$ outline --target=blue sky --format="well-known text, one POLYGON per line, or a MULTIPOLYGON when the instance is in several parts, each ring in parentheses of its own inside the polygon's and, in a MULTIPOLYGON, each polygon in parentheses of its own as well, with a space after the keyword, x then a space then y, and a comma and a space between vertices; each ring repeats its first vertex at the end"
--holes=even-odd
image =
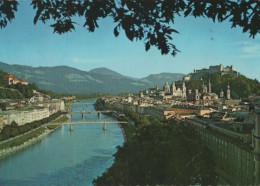
POLYGON ((181 52, 174 57, 169 54, 162 56, 156 48, 152 48, 147 52, 145 52, 143 41, 133 42, 129 41, 125 36, 124 31, 121 31, 119 37, 116 38, 113 33, 114 24, 111 19, 100 20, 99 23, 100 28, 93 33, 89 33, 83 26, 83 18, 76 18, 78 24, 75 31, 61 35, 53 34, 53 30, 48 23, 44 25, 39 21, 36 26, 33 23, 35 12, 29 5, 30 1, 19 1, 20 5, 16 14, 16 18, 5 28, 0 30, 0 61, 10 64, 17 64, 35 66, 52 66, 65 65, 88 71, 94 68, 102 67, 106 67, 116 71, 124 75, 141 78, 149 75, 163 72, 182 73, 187 73, 192 72, 194 68, 197 69, 219 64, 228 65, 234 65, 236 70, 251 78, 260 80, 260 38, 259 36, 254 39, 250 38, 248 33, 243 33, 241 28, 231 29, 231 23, 227 22, 221 23, 213 23, 210 19, 187 17, 189 18, 178 17, 175 21, 175 27, 181 34, 173 34, 174 43, 181 52))

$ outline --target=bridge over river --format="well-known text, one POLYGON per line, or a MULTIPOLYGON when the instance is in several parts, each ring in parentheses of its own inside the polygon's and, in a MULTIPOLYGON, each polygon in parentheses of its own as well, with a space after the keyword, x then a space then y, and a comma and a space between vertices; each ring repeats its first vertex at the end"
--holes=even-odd
MULTIPOLYGON (((49 135, 44 137, 33 145, 27 148, 23 148, 22 150, 0 160, 0 185, 74 185, 93 185, 92 180, 103 174, 107 169, 113 165, 114 159, 113 153, 114 155, 117 150, 116 146, 122 146, 124 142, 124 136, 118 124, 113 124, 118 122, 108 115, 102 114, 102 119, 99 118, 97 113, 90 114, 85 114, 87 119, 83 120, 80 113, 72 114, 72 119, 65 122, 58 128, 49 135), (75 129, 70 133, 70 121, 75 129), (107 129, 104 132, 103 125, 105 120, 107 129)), ((94 103, 95 99, 86 100, 84 104, 75 105, 73 102, 70 106, 72 111, 92 111, 96 109, 90 104, 87 107, 85 103, 94 103)), ((53 124, 57 124, 54 120, 53 124)))
MULTIPOLYGON (((68 114, 70 115, 70 118, 72 118, 72 114, 81 114, 82 116, 82 120, 78 121, 70 121, 72 120, 62 123, 63 124, 69 124, 70 126, 70 131, 73 131, 73 125, 76 124, 94 124, 92 123, 98 124, 102 123, 103 125, 103 130, 106 130, 106 124, 125 124, 129 123, 125 121, 105 120, 101 120, 101 113, 110 113, 115 111, 108 110, 104 110, 96 111, 97 110, 87 111, 84 110, 80 111, 75 111, 69 110, 68 114), (86 114, 94 114, 92 113, 97 113, 100 120, 86 120, 86 114)), ((46 126, 49 125, 60 125, 60 123, 49 123, 51 124, 46 124, 46 126)), ((77 104, 86 105, 86 103, 74 103, 77 104)))

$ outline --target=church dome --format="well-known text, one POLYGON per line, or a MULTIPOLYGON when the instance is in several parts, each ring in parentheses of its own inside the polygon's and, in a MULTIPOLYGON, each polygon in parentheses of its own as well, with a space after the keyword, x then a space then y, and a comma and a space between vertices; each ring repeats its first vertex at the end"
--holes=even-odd
POLYGON ((170 85, 169 87, 168 82, 166 82, 163 88, 165 92, 170 92, 170 85))

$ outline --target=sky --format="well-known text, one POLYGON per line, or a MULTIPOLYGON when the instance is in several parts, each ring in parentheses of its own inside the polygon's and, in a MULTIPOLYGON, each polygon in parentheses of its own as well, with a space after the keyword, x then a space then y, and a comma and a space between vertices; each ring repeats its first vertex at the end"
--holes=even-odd
POLYGON ((236 70, 250 78, 260 80, 260 35, 254 39, 249 37, 249 33, 243 33, 241 28, 231 28, 231 23, 227 22, 219 23, 213 23, 213 21, 205 18, 181 17, 176 17, 174 27, 181 33, 177 34, 173 34, 173 42, 180 51, 175 57, 169 55, 161 55, 160 51, 153 47, 146 53, 143 41, 136 41, 132 42, 126 38, 124 31, 122 29, 118 37, 114 37, 113 30, 115 25, 110 18, 98 21, 99 28, 92 34, 83 27, 84 18, 76 18, 77 25, 76 30, 62 35, 54 34, 52 29, 48 23, 44 24, 39 22, 34 26, 33 21, 35 10, 29 5, 30 1, 19 1, 20 4, 15 15, 15 19, 4 28, 0 30, 0 61, 5 63, 12 64, 27 65, 36 67, 41 66, 53 66, 66 65, 86 71, 96 68, 105 67, 118 72, 124 75, 139 78, 145 77, 151 74, 156 74, 164 72, 189 74, 194 69, 208 68, 211 65, 234 65, 236 70))

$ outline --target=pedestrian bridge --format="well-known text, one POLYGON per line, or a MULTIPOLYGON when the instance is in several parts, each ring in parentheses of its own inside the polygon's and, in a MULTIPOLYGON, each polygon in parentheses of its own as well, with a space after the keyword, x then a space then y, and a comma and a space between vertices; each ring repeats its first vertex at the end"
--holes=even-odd
MULTIPOLYGON (((129 123, 125 121, 121 121, 105 120, 101 121, 103 120, 82 120, 80 121, 71 121, 62 123, 63 124, 87 124, 100 123, 105 124, 103 123, 108 124, 117 124, 117 123, 121 124, 125 124, 129 123)), ((45 124, 48 125, 61 125, 61 123, 50 123, 51 124, 45 124)))
POLYGON ((103 111, 70 111, 69 114, 86 114, 99 113, 110 113, 113 111, 107 110, 103 111))
POLYGON ((100 121, 102 120, 82 120, 80 121, 73 121, 61 123, 53 123, 47 124, 44 126, 53 125, 60 125, 65 124, 70 125, 70 130, 72 133, 73 129, 73 125, 76 124, 103 124, 103 129, 105 132, 106 128, 106 124, 125 124, 129 123, 125 121, 120 121, 106 120, 100 121))
POLYGON ((84 103, 76 102, 78 103, 73 103, 73 105, 94 105, 96 103, 84 103))

